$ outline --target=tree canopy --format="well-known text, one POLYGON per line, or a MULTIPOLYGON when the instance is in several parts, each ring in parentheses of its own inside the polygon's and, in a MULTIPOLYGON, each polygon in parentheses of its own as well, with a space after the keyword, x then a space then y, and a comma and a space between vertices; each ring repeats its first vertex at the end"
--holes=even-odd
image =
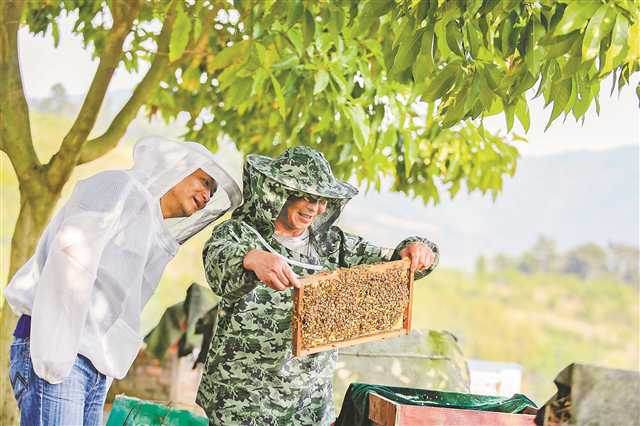
MULTIPOLYGON (((142 103, 150 114, 160 114, 169 121, 185 110, 189 115, 187 138, 214 147, 222 136, 228 136, 241 150, 274 154, 288 146, 301 143, 315 145, 326 154, 340 175, 379 185, 383 176, 394 176, 394 189, 421 196, 425 201, 438 200, 438 186, 455 194, 463 182, 471 190, 499 192, 504 174, 514 174, 518 154, 511 136, 491 134, 481 126, 484 117, 503 113, 508 131, 517 119, 527 131, 530 125, 528 90, 533 88, 553 108, 547 126, 564 113, 581 119, 594 101, 597 109, 601 81, 611 74, 620 89, 638 69, 640 38, 637 3, 631 1, 505 0, 368 0, 314 1, 292 0, 238 1, 150 1, 120 12, 113 2, 55 0, 28 3, 23 20, 33 33, 42 33, 51 27, 54 38, 58 32, 54 18, 64 12, 77 14, 74 30, 99 58, 115 53, 130 71, 138 69, 141 61, 151 62, 150 73, 167 65, 142 103), (121 52, 111 52, 109 41, 119 21, 133 18, 121 52)), ((89 161, 116 144, 117 140, 100 138, 85 145, 80 162, 89 161)))

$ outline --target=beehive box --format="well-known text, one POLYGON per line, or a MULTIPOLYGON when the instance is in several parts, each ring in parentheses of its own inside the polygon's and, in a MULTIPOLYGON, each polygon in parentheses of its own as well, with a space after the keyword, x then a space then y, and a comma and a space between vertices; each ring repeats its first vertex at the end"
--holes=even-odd
POLYGON ((407 259, 372 265, 362 265, 351 268, 319 273, 305 277, 301 280, 303 287, 294 291, 294 312, 292 318, 292 353, 297 357, 334 348, 347 346, 407 334, 410 330, 413 289, 413 276, 410 272, 410 263, 407 259))
POLYGON ((376 394, 369 394, 369 409, 368 418, 373 426, 448 426, 471 425, 512 426, 535 426, 535 416, 530 414, 519 414, 440 407, 407 405, 396 402, 376 394))

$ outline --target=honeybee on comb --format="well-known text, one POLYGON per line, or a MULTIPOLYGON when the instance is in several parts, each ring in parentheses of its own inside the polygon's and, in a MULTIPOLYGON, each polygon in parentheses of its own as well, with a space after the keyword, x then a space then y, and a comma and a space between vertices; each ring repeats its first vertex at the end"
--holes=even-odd
POLYGON ((408 261, 404 260, 372 265, 360 265, 356 267, 311 275, 303 279, 303 288, 294 292, 294 314, 292 318, 293 352, 296 357, 333 348, 351 345, 408 333, 410 326, 412 282, 408 261))

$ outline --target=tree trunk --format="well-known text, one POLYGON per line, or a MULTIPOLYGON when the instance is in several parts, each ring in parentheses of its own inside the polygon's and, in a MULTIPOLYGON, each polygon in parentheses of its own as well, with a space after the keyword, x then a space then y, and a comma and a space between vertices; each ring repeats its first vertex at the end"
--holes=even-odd
MULTIPOLYGON (((48 188, 42 188, 41 194, 33 196, 26 196, 21 192, 21 207, 12 239, 10 265, 7 283, 17 270, 32 256, 40 236, 50 217, 60 193, 51 194, 48 188)), ((13 339, 12 335, 17 319, 5 299, 2 307, 0 319, 0 425, 10 425, 19 424, 19 416, 9 378, 9 349, 13 339)))
MULTIPOLYGON (((118 16, 108 37, 95 76, 77 119, 68 135, 64 139, 60 149, 46 165, 41 164, 34 150, 30 127, 28 108, 22 85, 18 51, 18 31, 25 0, 0 0, 0 150, 6 153, 17 175, 20 188, 21 206, 11 245, 11 255, 8 282, 18 269, 32 256, 40 236, 48 222, 61 192, 82 154, 81 163, 92 161, 114 148, 141 107, 162 78, 177 62, 170 64, 168 57, 169 47, 178 1, 172 0, 159 37, 158 52, 148 73, 136 88, 133 95, 113 121, 108 131, 83 150, 88 135, 93 127, 108 85, 122 54, 122 46, 143 4, 143 0, 119 2, 114 14, 118 16)), ((0 426, 19 424, 18 413, 9 378, 9 353, 16 318, 8 304, 3 303, 0 314, 0 413, 0 426)), ((208 33, 203 30, 201 41, 207 40, 208 33)))

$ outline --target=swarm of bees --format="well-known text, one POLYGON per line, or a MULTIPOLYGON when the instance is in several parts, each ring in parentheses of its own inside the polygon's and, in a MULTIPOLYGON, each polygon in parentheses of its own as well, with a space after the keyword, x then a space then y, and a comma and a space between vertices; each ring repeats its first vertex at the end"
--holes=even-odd
POLYGON ((297 313, 296 323, 301 325, 301 348, 306 349, 325 344, 342 341, 386 331, 402 328, 404 315, 409 299, 409 268, 401 263, 388 268, 372 268, 369 264, 347 269, 342 269, 329 274, 319 274, 314 282, 305 285, 303 309, 297 313))

